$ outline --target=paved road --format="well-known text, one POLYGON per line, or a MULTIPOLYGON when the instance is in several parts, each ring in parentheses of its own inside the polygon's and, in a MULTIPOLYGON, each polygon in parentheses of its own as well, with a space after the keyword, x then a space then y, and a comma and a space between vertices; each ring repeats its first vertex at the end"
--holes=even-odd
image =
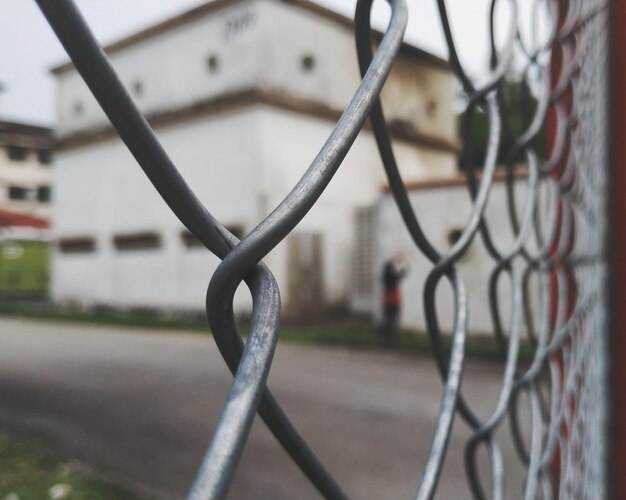
MULTIPOLYGON (((64 455, 87 464, 98 473, 147 496, 167 499, 184 497, 193 478, 232 380, 211 338, 205 336, 118 328, 40 323, 0 318, 0 430, 36 439, 64 455)), ((279 345, 269 385, 313 447, 353 498, 374 499, 412 498, 428 448, 442 388, 431 359, 372 350, 330 349, 279 345)), ((229 498, 284 499, 320 498, 317 493, 278 445, 260 420, 254 426, 229 498)), ((437 498, 459 500, 468 497, 463 470, 463 444, 470 431, 458 419, 437 498)), ((465 387, 471 402, 486 413, 493 405, 500 375, 497 367, 472 363, 468 366, 465 387)), ((508 483, 512 498, 518 497, 522 478, 513 474, 508 483)), ((504 444, 508 467, 517 470, 518 463, 507 440, 504 444)))

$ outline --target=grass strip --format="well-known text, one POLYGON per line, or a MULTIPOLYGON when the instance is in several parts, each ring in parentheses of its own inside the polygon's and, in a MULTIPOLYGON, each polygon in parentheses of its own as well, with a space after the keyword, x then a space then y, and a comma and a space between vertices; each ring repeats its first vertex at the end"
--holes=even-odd
POLYGON ((57 458, 54 454, 40 446, 11 439, 6 436, 0 435, 0 498, 4 500, 36 500, 56 498, 58 500, 135 500, 139 498, 114 485, 109 484, 76 469, 57 458))
MULTIPOLYGON (((48 304, 31 305, 0 302, 0 315, 38 320, 145 328, 186 331, 210 335, 206 318, 201 314, 169 313, 156 310, 99 308, 85 309, 55 306, 48 304)), ((365 322, 357 324, 340 320, 334 323, 328 320, 322 323, 307 325, 286 324, 281 328, 280 341, 301 345, 326 346, 336 346, 356 348, 372 348, 381 346, 381 340, 375 327, 365 322)), ((426 334, 406 331, 401 331, 388 349, 409 353, 431 354, 431 341, 426 334)), ((471 335, 467 339, 466 354, 470 357, 480 358, 497 361, 503 359, 492 337, 471 335)), ((532 346, 527 342, 523 341, 520 346, 520 361, 531 361, 534 354, 532 346)), ((443 338, 443 345, 449 350, 451 337, 447 334, 443 338)), ((245 337, 248 326, 242 323, 240 329, 245 337)))

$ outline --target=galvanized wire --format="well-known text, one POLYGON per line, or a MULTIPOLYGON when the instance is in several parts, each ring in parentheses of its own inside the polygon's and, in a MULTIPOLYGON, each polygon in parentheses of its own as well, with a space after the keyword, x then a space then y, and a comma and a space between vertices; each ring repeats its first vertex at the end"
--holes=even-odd
POLYGON ((463 146, 461 161, 472 203, 461 235, 449 251, 438 250, 423 231, 401 178, 379 96, 400 50, 408 15, 404 0, 390 0, 392 15, 379 47, 373 54, 370 18, 373 0, 358 0, 355 15, 355 35, 362 80, 346 110, 312 164, 286 198, 240 242, 205 209, 178 172, 124 88, 71 0, 36 0, 79 71, 120 136, 166 203, 192 233, 222 261, 207 288, 206 307, 210 326, 223 357, 235 378, 222 414, 189 496, 193 499, 225 497, 257 411, 300 468, 326 498, 346 498, 346 494, 300 436, 266 386, 279 330, 280 298, 276 281, 261 260, 299 224, 330 182, 369 116, 392 194, 417 250, 433 264, 425 283, 422 304, 437 366, 444 384, 438 416, 416 498, 433 498, 443 469, 452 427, 457 413, 473 431, 464 451, 469 490, 476 499, 509 497, 498 431, 508 417, 512 441, 526 475, 523 498, 603 498, 606 485, 606 315, 604 242, 606 230, 606 23, 605 0, 533 0, 531 34, 523 32, 517 0, 491 0, 489 30, 491 71, 477 84, 460 59, 445 0, 436 1, 452 67, 466 96, 461 131, 463 146), (493 337, 501 358, 503 374, 496 402, 486 418, 479 417, 461 389, 467 337, 473 326, 467 312, 473 293, 458 273, 458 264, 471 246, 482 243, 494 265, 487 281, 493 337), (492 236, 503 229, 490 227, 486 213, 499 159, 505 157, 507 208, 512 242, 500 249, 492 236), (511 119, 514 110, 505 89, 512 75, 533 91, 534 111, 517 137, 511 119), (234 321, 233 296, 239 283, 246 281, 254 302, 249 338, 244 344, 234 321), (454 312, 451 347, 446 349, 435 295, 444 280, 453 292, 454 312), (489 128, 482 165, 477 165, 475 112, 484 113, 489 128), (534 353, 530 364, 519 363, 521 342, 531 345, 534 353), (499 7, 509 8, 507 26, 498 26, 494 18, 499 7), (488 473, 479 473, 479 448, 487 450, 488 473), (498 291, 502 280, 508 280, 511 292, 508 306, 498 291), (536 138, 549 134, 547 151, 538 151, 536 138), (537 26, 542 15, 552 31, 543 34, 537 26), (516 199, 520 182, 525 185, 523 203, 516 199), (498 43, 495 30, 504 29, 504 41, 498 43), (524 163, 525 180, 519 181, 519 164, 524 163), (530 433, 523 432, 521 421, 530 421, 530 433), (504 151, 505 137, 512 138, 510 150, 504 151))

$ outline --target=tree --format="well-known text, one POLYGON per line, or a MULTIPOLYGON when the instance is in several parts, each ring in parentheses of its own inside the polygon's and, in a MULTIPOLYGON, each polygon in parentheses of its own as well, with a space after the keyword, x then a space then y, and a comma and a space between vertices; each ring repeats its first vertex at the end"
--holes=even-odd
MULTIPOLYGON (((499 167, 503 167, 509 162, 514 164, 527 162, 524 150, 515 147, 515 142, 530 126, 537 110, 538 102, 526 79, 515 80, 510 79, 502 81, 498 90, 498 100, 501 123, 501 132, 498 151, 497 162, 499 167)), ((461 170, 472 164, 479 169, 483 167, 485 161, 489 136, 489 120, 484 110, 479 105, 469 107, 466 111, 459 115, 457 124, 460 137, 463 143, 463 151, 459 161, 459 166, 461 170)), ((533 149, 539 159, 546 158, 546 147, 545 128, 543 124, 529 143, 529 147, 533 149)))

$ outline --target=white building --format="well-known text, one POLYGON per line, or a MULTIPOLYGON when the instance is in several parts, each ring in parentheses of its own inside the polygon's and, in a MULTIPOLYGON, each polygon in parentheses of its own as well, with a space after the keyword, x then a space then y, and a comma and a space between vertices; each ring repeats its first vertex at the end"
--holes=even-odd
MULTIPOLYGON (((360 81, 350 20, 306 0, 216 0, 105 47, 112 63, 178 168, 210 211, 235 233, 244 234, 261 221, 288 193, 322 146, 360 81)), ((67 63, 52 70, 58 79, 58 147, 54 172, 55 191, 53 229, 57 243, 53 261, 53 299, 91 304, 203 309, 206 287, 219 260, 199 246, 165 205, 111 127, 73 66, 67 63)), ((265 259, 280 285, 285 313, 295 315, 331 307, 345 307, 350 303, 352 263, 355 241, 354 213, 374 203, 385 186, 385 177, 372 134, 367 128, 362 132, 327 191, 294 232, 265 259)), ((396 153, 407 181, 451 177, 456 171, 455 119, 452 110, 455 84, 447 62, 407 44, 383 92, 383 101, 394 137, 396 153)), ((243 289, 236 299, 237 311, 249 309, 249 296, 243 289)))
POLYGON ((45 298, 48 292, 49 260, 49 237, 50 193, 51 171, 50 166, 53 137, 50 129, 27 124, 8 121, 0 121, 0 300, 45 298))
MULTIPOLYGON (((403 298, 401 328, 422 332, 426 331, 423 301, 425 283, 434 266, 415 246, 390 193, 383 193, 374 204, 359 211, 357 219, 358 225, 355 258, 355 274, 351 298, 352 309, 379 318, 381 314, 381 301, 382 291, 381 272, 386 261, 398 253, 404 254, 408 260, 408 271, 401 285, 403 298)), ((450 178, 408 183, 409 198, 423 231, 431 243, 442 254, 447 253, 460 236, 466 223, 472 204, 464 176, 458 174, 450 178)), ((468 292, 468 308, 470 331, 474 334, 484 334, 494 331, 489 304, 489 279, 498 263, 489 255, 479 233, 466 253, 455 266, 468 292)), ((511 229, 507 207, 505 172, 497 170, 484 213, 494 245, 499 252, 506 253, 514 245, 514 235, 511 229)), ((452 331, 455 307, 449 283, 444 277, 437 288, 436 301, 440 328, 447 333, 452 331)), ((509 322, 511 292, 510 283, 506 274, 498 280, 498 304, 505 329, 509 322)), ((522 213, 527 194, 525 173, 522 169, 516 176, 515 189, 518 214, 522 213)), ((530 282, 532 302, 540 299, 539 289, 533 277, 530 282)), ((535 252, 536 248, 529 247, 530 252, 535 252)), ((516 272, 521 271, 516 262, 516 272)))
POLYGON ((46 219, 50 216, 51 151, 53 144, 52 131, 47 128, 9 121, 0 121, 0 210, 46 219))

